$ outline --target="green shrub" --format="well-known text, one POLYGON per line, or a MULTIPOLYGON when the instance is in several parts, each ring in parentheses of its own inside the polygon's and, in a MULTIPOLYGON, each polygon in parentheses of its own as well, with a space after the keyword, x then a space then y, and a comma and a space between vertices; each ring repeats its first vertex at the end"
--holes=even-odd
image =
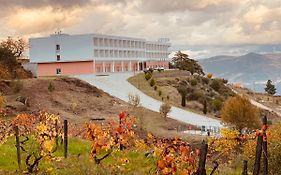
POLYGON ((145 73, 145 78, 147 81, 151 79, 152 78, 152 74, 149 70, 149 72, 145 73))
POLYGON ((228 82, 228 80, 226 79, 222 79, 222 82, 225 84, 229 83, 228 82))
POLYGON ((220 80, 216 79, 214 79, 210 85, 214 90, 218 92, 220 90, 221 86, 220 80))
POLYGON ((14 93, 19 93, 23 88, 23 83, 19 80, 15 80, 17 81, 13 81, 12 84, 12 88, 14 93))
POLYGON ((209 79, 205 77, 202 77, 202 81, 204 85, 205 83, 205 85, 209 84, 209 79))
POLYGON ((220 111, 223 105, 223 102, 219 99, 214 99, 212 102, 213 108, 214 106, 215 111, 220 111))
POLYGON ((188 100, 195 100, 195 101, 199 100, 199 99, 204 97, 204 95, 201 91, 197 90, 195 90, 188 96, 188 100))
POLYGON ((150 82, 150 86, 153 87, 155 84, 155 80, 152 78, 150 82))
POLYGON ((158 92, 159 97, 160 96, 162 95, 162 91, 160 89, 158 92))
POLYGON ((154 90, 156 91, 158 87, 156 86, 154 86, 154 90))
POLYGON ((192 86, 196 86, 197 84, 197 80, 196 79, 192 79, 189 81, 192 86))
POLYGON ((55 88, 52 82, 50 82, 48 86, 48 90, 49 92, 53 92, 55 89, 55 88))

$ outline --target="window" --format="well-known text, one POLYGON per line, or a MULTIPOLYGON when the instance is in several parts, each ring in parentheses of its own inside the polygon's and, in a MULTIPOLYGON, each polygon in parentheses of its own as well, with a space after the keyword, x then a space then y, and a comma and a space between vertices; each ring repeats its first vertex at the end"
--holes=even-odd
POLYGON ((61 74, 61 69, 59 68, 56 69, 56 73, 57 75, 61 74))
POLYGON ((60 55, 57 55, 57 61, 60 61, 60 57, 61 59, 60 55))
POLYGON ((59 51, 60 49, 60 45, 56 45, 56 50, 59 51))

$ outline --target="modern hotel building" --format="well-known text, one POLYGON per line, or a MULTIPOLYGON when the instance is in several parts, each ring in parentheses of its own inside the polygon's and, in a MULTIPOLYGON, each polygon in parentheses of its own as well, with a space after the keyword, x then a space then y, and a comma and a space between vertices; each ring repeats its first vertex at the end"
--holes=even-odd
POLYGON ((141 38, 124 37, 95 34, 72 35, 64 34, 55 34, 48 37, 38 38, 32 38, 29 40, 30 46, 30 63, 35 66, 35 74, 38 76, 47 76, 60 74, 65 75, 90 74, 93 73, 118 72, 135 71, 143 70, 145 68, 150 68, 161 67, 168 68, 168 57, 169 53, 168 48, 171 46, 167 39, 159 39, 159 41, 147 41, 141 38))

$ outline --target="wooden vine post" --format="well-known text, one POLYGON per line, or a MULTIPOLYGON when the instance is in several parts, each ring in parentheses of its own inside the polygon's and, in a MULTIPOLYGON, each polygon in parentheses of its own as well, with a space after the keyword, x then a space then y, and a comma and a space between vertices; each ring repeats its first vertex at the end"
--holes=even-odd
POLYGON ((67 151, 68 147, 68 121, 66 120, 64 120, 64 157, 67 158, 68 154, 68 149, 67 151))
POLYGON ((248 175, 248 167, 247 169, 248 162, 249 161, 245 160, 243 162, 243 170, 242 175, 248 175))
POLYGON ((20 143, 19 134, 19 130, 18 126, 16 126, 14 127, 16 140, 17 155, 17 160, 20 173, 22 169, 21 168, 21 162, 20 147, 20 143))
MULTIPOLYGON (((125 112, 121 112, 119 115, 119 127, 122 128, 122 122, 126 116, 125 117, 125 112)), ((117 137, 118 141, 120 145, 119 144, 119 149, 122 150, 124 149, 124 147, 121 143, 121 141, 118 135, 117 137)))
POLYGON ((201 145, 200 152, 200 156, 199 160, 198 169, 196 175, 206 175, 206 168, 205 170, 206 159, 208 147, 208 144, 204 141, 206 140, 203 140, 201 145))
POLYGON ((263 125, 262 129, 263 133, 262 131, 263 137, 262 147, 263 149, 263 164, 264 162, 263 171, 264 175, 268 175, 268 157, 267 142, 267 137, 266 132, 268 128, 267 118, 268 117, 264 116, 263 121, 263 125))
POLYGON ((263 168, 264 175, 267 175, 268 173, 268 164, 267 141, 266 131, 268 127, 267 123, 267 119, 266 115, 263 119, 263 123, 262 130, 257 133, 258 134, 256 150, 256 154, 254 166, 253 173, 253 175, 259 175, 260 171, 260 166, 261 162, 262 152, 265 154, 263 154, 264 162, 264 170, 263 168))

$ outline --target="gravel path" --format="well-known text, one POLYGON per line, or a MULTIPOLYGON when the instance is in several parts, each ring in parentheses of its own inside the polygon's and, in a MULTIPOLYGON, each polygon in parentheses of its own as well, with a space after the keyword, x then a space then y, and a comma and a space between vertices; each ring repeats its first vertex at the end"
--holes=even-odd
MULTIPOLYGON (((74 77, 79 78, 87 82, 108 93, 113 96, 125 101, 128 101, 128 93, 138 94, 140 97, 141 105, 144 107, 149 109, 153 111, 159 112, 160 105, 163 103, 150 97, 146 95, 129 83, 127 80, 129 77, 133 76, 133 73, 109 73, 104 76, 98 76, 94 74, 88 75, 81 75, 74 77)), ((214 119, 201 115, 184 110, 176 107, 172 107, 172 109, 168 117, 182 122, 194 125, 199 126, 199 127, 204 126, 207 128, 213 128, 222 127, 219 120, 214 119)))

